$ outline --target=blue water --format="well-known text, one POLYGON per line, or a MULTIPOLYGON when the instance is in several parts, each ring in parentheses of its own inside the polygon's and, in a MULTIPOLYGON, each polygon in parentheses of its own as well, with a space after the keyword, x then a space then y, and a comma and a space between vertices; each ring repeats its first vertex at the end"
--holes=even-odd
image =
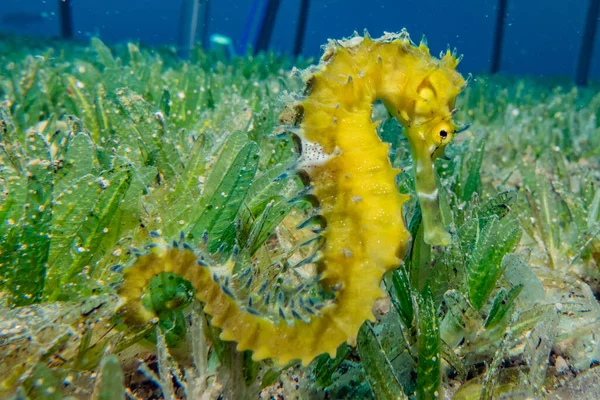
MULTIPOLYGON (((303 54, 309 56, 319 56, 321 45, 329 38, 339 38, 367 28, 373 36, 379 36, 385 31, 398 31, 405 26, 417 42, 424 33, 432 49, 436 54, 449 44, 465 55, 460 71, 465 72, 485 72, 489 68, 496 14, 496 0, 312 0, 303 54)), ((575 70, 588 0, 509 0, 505 32, 505 42, 501 65, 501 72, 513 74, 528 74, 538 76, 572 76, 575 70)), ((97 36, 109 43, 132 40, 151 45, 177 44, 180 6, 181 0, 74 0, 73 11, 75 39, 85 40, 91 36, 97 36)), ((0 22, 0 30, 21 34, 58 36, 57 0, 1 0, 0 16, 17 12, 40 16, 27 22, 8 19, 0 22)), ((212 0, 208 34, 217 33, 231 37, 237 47, 252 0, 212 0)), ((280 52, 291 52, 293 47, 299 0, 282 0, 270 47, 280 52)), ((600 39, 597 36, 590 76, 600 78, 600 39)))

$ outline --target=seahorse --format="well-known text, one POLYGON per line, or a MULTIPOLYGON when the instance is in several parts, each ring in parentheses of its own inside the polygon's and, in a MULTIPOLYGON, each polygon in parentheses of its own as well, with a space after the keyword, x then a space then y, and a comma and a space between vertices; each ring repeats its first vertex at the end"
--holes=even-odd
POLYGON ((282 114, 281 121, 288 124, 301 145, 297 169, 309 187, 308 191, 318 202, 321 215, 326 222, 323 235, 326 242, 316 263, 324 291, 334 287, 335 298, 309 319, 296 319, 291 323, 282 315, 278 318, 268 317, 240 304, 219 278, 189 247, 180 246, 140 256, 133 265, 124 271, 124 285, 120 292, 130 316, 141 323, 154 317, 152 311, 144 308, 142 302, 144 288, 152 277, 165 272, 181 276, 195 288, 197 299, 204 304, 204 311, 212 317, 211 324, 221 328, 220 339, 237 342, 237 350, 253 350, 253 360, 271 358, 281 366, 298 358, 305 366, 318 355, 327 353, 334 358, 338 346, 344 342, 355 345, 359 329, 366 320, 374 320, 372 308, 376 299, 382 296, 381 281, 386 271, 400 267, 410 240, 403 218, 403 204, 409 197, 397 191, 396 177, 400 170, 392 167, 389 158, 389 145, 381 141, 371 117, 373 103, 379 99, 391 114, 399 120, 412 150, 417 194, 421 208, 426 242, 432 245, 447 245, 451 238, 441 222, 434 172, 434 160, 440 156, 457 131, 453 118, 455 99, 466 82, 456 69, 460 59, 448 50, 437 58, 431 55, 425 42, 415 45, 405 30, 397 34, 387 33, 379 39, 373 39, 367 34, 344 40, 330 40, 318 65, 303 72, 306 89, 282 114))

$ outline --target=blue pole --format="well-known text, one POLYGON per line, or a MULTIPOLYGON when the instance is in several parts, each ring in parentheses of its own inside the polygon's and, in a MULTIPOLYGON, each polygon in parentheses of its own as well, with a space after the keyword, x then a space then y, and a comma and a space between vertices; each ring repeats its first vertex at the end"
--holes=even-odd
POLYGON ((490 72, 493 74, 498 73, 500 69, 501 57, 504 33, 505 20, 507 5, 507 0, 498 0, 498 7, 495 30, 493 49, 491 63, 490 72))
POLYGON ((276 19, 276 17, 280 4, 280 0, 268 0, 265 9, 265 13, 261 22, 255 47, 255 52, 267 51, 276 19))
POLYGON ((210 15, 210 0, 202 0, 201 3, 201 14, 200 12, 201 18, 201 24, 199 28, 200 32, 199 36, 201 43, 204 48, 208 48, 209 42, 208 30, 210 15))
POLYGON ((206 37, 208 18, 208 8, 209 0, 182 0, 179 36, 178 54, 183 58, 189 58, 192 50, 198 38, 200 38, 202 44, 206 47, 207 41, 206 37))
POLYGON ((295 43, 294 48, 294 55, 297 56, 301 54, 306 31, 307 22, 310 5, 310 0, 301 0, 300 5, 300 11, 297 26, 295 43))
POLYGON ((58 0, 58 5, 60 18, 61 36, 64 39, 70 39, 73 37, 72 16, 71 4, 71 0, 58 0))
POLYGON ((586 22, 582 39, 575 79, 575 84, 579 86, 587 86, 595 38, 597 28, 597 24, 600 13, 600 0, 590 0, 586 17, 586 22))
POLYGON ((260 1, 261 0, 253 0, 250 8, 240 40, 237 50, 239 54, 244 54, 246 50, 249 43, 250 31, 251 33, 253 23, 255 19, 260 1))

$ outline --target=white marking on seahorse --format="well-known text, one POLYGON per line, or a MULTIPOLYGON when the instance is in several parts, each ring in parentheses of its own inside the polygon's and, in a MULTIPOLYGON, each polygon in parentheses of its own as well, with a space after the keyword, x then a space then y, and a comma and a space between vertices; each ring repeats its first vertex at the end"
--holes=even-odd
POLYGON ((302 154, 299 160, 299 168, 304 170, 311 174, 314 168, 323 166, 334 157, 342 153, 337 147, 334 152, 330 154, 325 152, 322 146, 318 143, 309 141, 304 138, 303 135, 299 135, 302 146, 302 154))

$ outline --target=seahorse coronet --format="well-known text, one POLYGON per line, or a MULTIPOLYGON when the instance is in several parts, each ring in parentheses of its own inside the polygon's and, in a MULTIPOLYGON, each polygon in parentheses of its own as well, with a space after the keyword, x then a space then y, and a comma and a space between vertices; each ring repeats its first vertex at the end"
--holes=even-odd
MULTIPOLYGON (((321 234, 324 239, 316 257, 308 261, 316 263, 320 286, 336 297, 313 309, 312 299, 308 298, 309 305, 291 304, 315 312, 302 315, 282 304, 281 297, 272 300, 279 311, 279 317, 267 317, 253 308, 252 296, 243 305, 229 289, 227 284, 189 249, 179 246, 142 255, 124 273, 124 284, 119 293, 125 300, 124 309, 132 322, 143 322, 153 315, 143 308, 140 299, 144 286, 155 275, 165 271, 179 274, 193 284, 196 298, 204 304, 204 311, 212 317, 212 324, 222 329, 220 339, 237 342, 237 350, 252 350, 255 361, 270 358, 281 366, 296 358, 306 365, 323 352, 334 357, 339 345, 346 342, 354 346, 360 328, 366 320, 375 321, 372 308, 376 299, 382 295, 380 284, 385 273, 400 266, 410 240, 403 218, 403 204, 409 197, 398 192, 395 179, 399 170, 392 167, 388 156, 389 145, 379 139, 371 114, 373 101, 381 100, 390 113, 402 123, 413 154, 417 193, 421 206, 426 242, 443 246, 451 240, 441 223, 432 162, 443 152, 457 130, 452 120, 455 99, 466 83, 456 69, 460 58, 448 50, 438 58, 432 57, 425 41, 416 46, 404 29, 399 33, 385 33, 380 39, 373 39, 367 34, 341 40, 331 40, 324 46, 320 64, 296 73, 307 83, 302 95, 289 96, 290 102, 280 116, 280 123, 295 136, 300 145, 297 171, 307 186, 306 192, 318 205, 318 216, 325 222, 321 234)), ((271 298, 269 294, 261 298, 267 304, 271 298)))

